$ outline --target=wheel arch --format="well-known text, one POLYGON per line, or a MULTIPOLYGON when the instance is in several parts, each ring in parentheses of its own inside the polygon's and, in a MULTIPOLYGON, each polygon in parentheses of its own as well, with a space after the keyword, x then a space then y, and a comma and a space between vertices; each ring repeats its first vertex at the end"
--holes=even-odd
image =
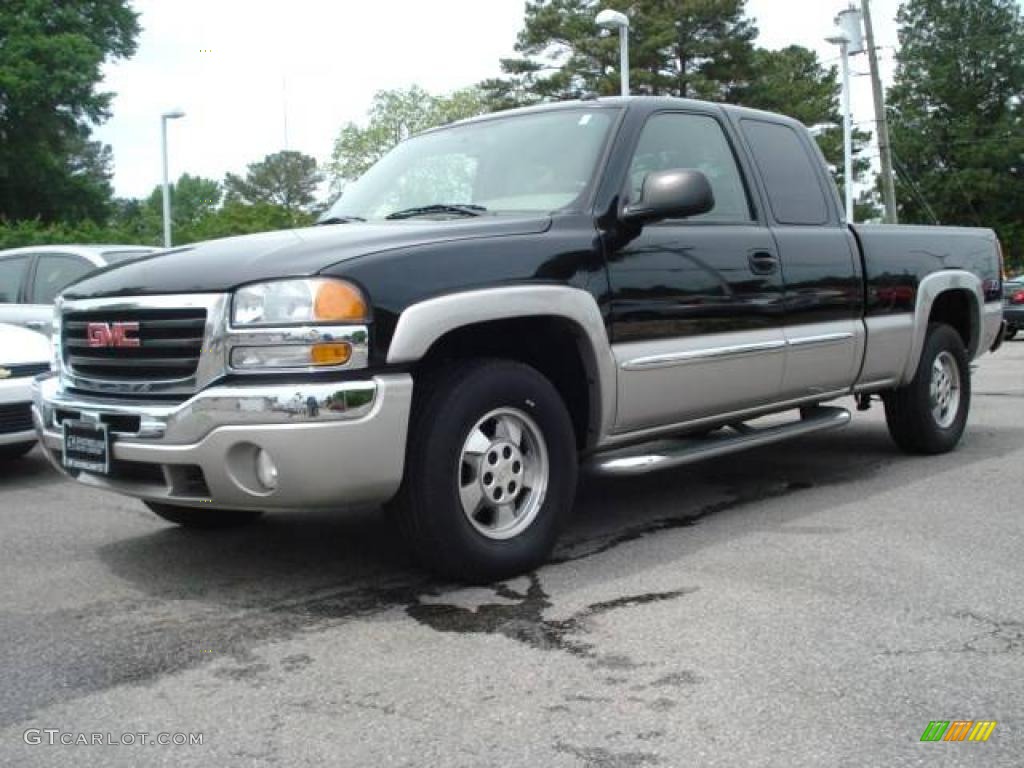
POLYGON ((928 275, 919 284, 914 315, 913 336, 910 352, 903 374, 904 383, 913 379, 920 361, 930 323, 938 321, 951 325, 963 339, 969 360, 973 360, 980 352, 984 321, 983 317, 984 297, 982 281, 978 276, 963 270, 947 270, 928 275))
POLYGON ((400 314, 388 351, 387 363, 424 365, 450 354, 465 354, 466 350, 475 350, 485 355, 505 351, 507 356, 535 365, 551 378, 565 400, 576 426, 581 450, 593 447, 609 432, 614 421, 616 404, 615 365, 603 317, 594 297, 586 291, 565 286, 512 286, 466 291, 425 300, 409 307, 400 314), (565 350, 570 341, 585 381, 573 382, 563 373, 553 372, 551 356, 536 353, 546 348, 565 350), (573 384, 585 386, 586 405, 582 408, 572 395, 573 384), (544 337, 544 346, 509 339, 536 336, 544 337))

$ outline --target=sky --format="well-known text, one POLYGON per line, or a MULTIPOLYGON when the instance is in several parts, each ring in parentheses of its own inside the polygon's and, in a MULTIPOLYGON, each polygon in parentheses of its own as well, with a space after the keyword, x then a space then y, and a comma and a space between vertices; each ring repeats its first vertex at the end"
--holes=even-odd
MULTIPOLYGON (((186 173, 220 180, 226 172, 244 173, 247 165, 281 149, 299 150, 326 162, 338 132, 349 121, 361 122, 376 91, 417 84, 434 93, 448 92, 499 74, 498 59, 510 55, 523 19, 524 0, 209 0, 133 0, 143 29, 133 58, 106 65, 103 89, 115 93, 112 118, 97 129, 95 137, 113 146, 115 194, 124 197, 143 197, 161 181, 160 114, 181 107, 187 116, 169 123, 170 178, 186 173)), ((849 4, 847 0, 748 0, 748 12, 760 28, 759 46, 773 49, 796 43, 816 50, 827 65, 838 62, 838 48, 826 42, 835 15, 849 4)), ((871 1, 884 81, 891 80, 893 47, 897 42, 895 16, 900 0, 871 1)), ((873 113, 866 55, 852 57, 854 120, 868 129, 873 113)))

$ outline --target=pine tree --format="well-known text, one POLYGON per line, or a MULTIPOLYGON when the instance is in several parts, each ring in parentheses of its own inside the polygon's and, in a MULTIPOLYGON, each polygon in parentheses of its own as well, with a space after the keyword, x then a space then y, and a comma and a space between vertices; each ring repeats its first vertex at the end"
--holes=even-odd
POLYGON ((900 43, 895 83, 888 96, 895 164, 900 175, 897 192, 901 221, 933 223, 933 216, 943 223, 996 227, 1008 253, 1019 265, 1024 261, 1024 24, 1024 16, 1015 0, 909 0, 899 9, 900 43))
MULTIPOLYGON (((631 83, 637 93, 735 101, 752 76, 753 41, 758 30, 745 13, 746 0, 637 0, 630 8, 631 83)), ((597 14, 609 3, 592 0, 528 0, 524 25, 515 48, 520 57, 502 60, 501 65, 506 77, 481 84, 493 102, 502 106, 556 98, 568 98, 590 92, 608 96, 618 93, 618 42, 615 36, 603 35, 594 22, 597 14)))

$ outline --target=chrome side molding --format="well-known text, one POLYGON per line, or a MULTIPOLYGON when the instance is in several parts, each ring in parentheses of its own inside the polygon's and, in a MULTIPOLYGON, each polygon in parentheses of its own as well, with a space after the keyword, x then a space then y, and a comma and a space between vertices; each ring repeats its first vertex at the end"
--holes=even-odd
POLYGON ((727 346, 682 352, 636 358, 622 363, 621 368, 627 371, 633 371, 657 369, 712 359, 730 358, 785 348, 788 343, 784 340, 778 340, 727 346))
POLYGON ((621 368, 626 371, 636 371, 656 369, 697 362, 738 357, 792 347, 825 346, 845 342, 854 338, 853 332, 839 332, 811 336, 718 347, 637 358, 623 362, 621 368))

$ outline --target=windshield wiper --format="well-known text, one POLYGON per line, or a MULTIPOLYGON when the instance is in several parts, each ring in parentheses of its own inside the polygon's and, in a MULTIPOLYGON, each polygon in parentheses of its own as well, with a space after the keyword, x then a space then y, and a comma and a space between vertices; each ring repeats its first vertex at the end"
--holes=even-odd
POLYGON ((440 213, 449 213, 472 217, 482 215, 487 209, 483 206, 472 204, 435 204, 431 205, 411 208, 392 213, 384 218, 391 220, 395 220, 411 218, 416 216, 440 213))
POLYGON ((317 225, 321 225, 344 224, 356 222, 365 222, 367 219, 357 216, 334 216, 329 218, 323 219, 316 222, 317 225))

